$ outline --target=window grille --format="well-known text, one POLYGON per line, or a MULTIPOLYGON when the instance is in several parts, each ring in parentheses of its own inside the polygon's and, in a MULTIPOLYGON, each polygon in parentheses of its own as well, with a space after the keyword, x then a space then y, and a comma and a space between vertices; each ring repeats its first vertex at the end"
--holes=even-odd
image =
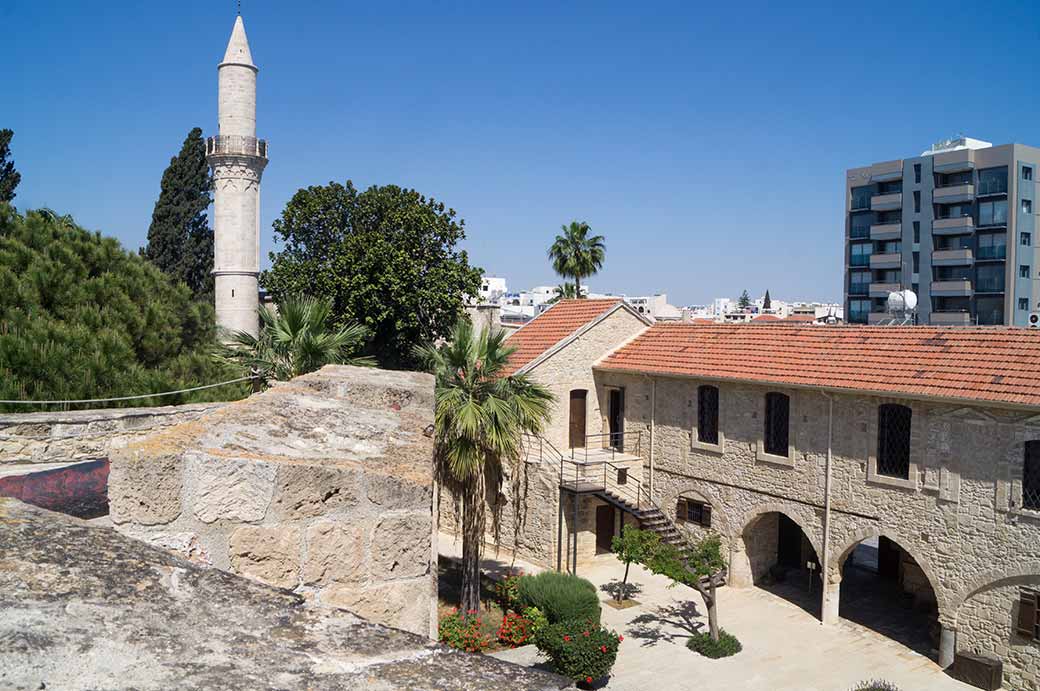
POLYGON ((878 436, 877 469, 878 474, 905 479, 909 479, 911 422, 912 412, 910 408, 896 404, 883 404, 878 408, 878 436))
POLYGON ((768 454, 787 457, 789 453, 789 397, 783 393, 771 392, 766 395, 766 406, 764 440, 765 452, 768 454))
POLYGON ((677 503, 677 519, 681 521, 700 525, 707 528, 711 528, 711 505, 691 499, 680 497, 677 503))
POLYGON ((1034 510, 1040 510, 1040 441, 1028 441, 1025 445, 1022 491, 1022 506, 1027 509, 1034 510))
POLYGON ((717 387, 709 385, 698 386, 698 424, 697 433, 699 442, 710 444, 718 444, 719 392, 717 387))
POLYGON ((1020 634, 1035 641, 1040 641, 1040 592, 1028 589, 1022 589, 1020 595, 1016 630, 1020 634))

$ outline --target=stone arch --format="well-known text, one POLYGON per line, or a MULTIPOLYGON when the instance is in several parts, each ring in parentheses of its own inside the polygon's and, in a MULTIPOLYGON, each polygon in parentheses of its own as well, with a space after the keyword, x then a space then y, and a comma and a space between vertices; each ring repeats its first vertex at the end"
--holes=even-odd
POLYGON ((662 509, 667 514, 674 511, 677 500, 681 496, 685 496, 697 498, 711 505, 712 515, 712 529, 719 533, 727 541, 732 540, 732 529, 729 517, 724 510, 725 502, 711 487, 689 484, 678 485, 679 489, 674 492, 670 492, 662 509))
POLYGON ((970 580, 968 584, 954 595, 950 602, 951 610, 954 622, 961 606, 975 594, 1001 582, 1017 578, 1028 577, 1033 577, 1040 581, 1040 560, 1021 564, 1014 564, 989 571, 970 580))
POLYGON ((775 513, 785 516, 796 524, 809 542, 817 557, 822 557, 819 533, 816 529, 815 513, 811 508, 796 504, 780 502, 767 502, 756 505, 744 512, 734 524, 736 528, 730 541, 730 583, 737 587, 748 587, 755 584, 755 569, 749 549, 748 539, 753 529, 764 516, 775 513), (812 517, 807 518, 806 512, 812 517))
MULTIPOLYGON (((805 516, 793 508, 801 505, 777 502, 769 502, 757 505, 745 512, 737 523, 740 527, 740 532, 734 536, 735 540, 743 538, 749 528, 763 516, 770 513, 776 513, 783 514, 798 525, 809 541, 818 556, 822 558, 823 552, 819 537, 813 523, 812 530, 807 523, 805 516)), ((805 506, 805 510, 812 511, 815 518, 815 512, 805 506)))
POLYGON ((943 623, 952 623, 955 609, 951 607, 950 599, 946 590, 940 587, 941 582, 936 576, 930 563, 922 558, 917 550, 909 547, 910 542, 894 532, 875 526, 870 526, 854 531, 848 539, 844 548, 834 554, 835 558, 831 562, 833 573, 828 577, 840 582, 841 570, 847 558, 858 545, 864 540, 876 537, 885 537, 893 542, 910 555, 921 569, 927 579, 936 599, 939 620, 943 623))

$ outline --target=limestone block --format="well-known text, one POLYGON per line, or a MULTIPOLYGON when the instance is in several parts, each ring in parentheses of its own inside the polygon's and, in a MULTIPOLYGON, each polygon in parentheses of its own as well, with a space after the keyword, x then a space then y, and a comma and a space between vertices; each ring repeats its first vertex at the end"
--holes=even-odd
POLYGON ((367 575, 365 567, 366 548, 365 535, 370 527, 366 524, 352 523, 339 523, 332 521, 321 521, 306 528, 306 559, 303 566, 303 582, 309 584, 348 583, 359 583, 364 581, 367 575))
POLYGON ((287 519, 300 519, 321 516, 339 510, 354 506, 359 498, 359 471, 352 467, 329 467, 309 465, 282 465, 278 468, 276 486, 274 497, 274 507, 287 519))
MULTIPOLYGON (((408 478, 404 478, 390 475, 373 468, 368 470, 365 474, 366 492, 369 500, 380 507, 388 509, 407 509, 430 508, 432 504, 432 486, 427 482, 420 483, 408 478)), ((432 444, 429 454, 432 456, 432 444)))
POLYGON ((263 519, 273 494, 276 469, 273 465, 252 460, 215 458, 211 456, 196 456, 190 464, 190 472, 195 480, 194 509, 195 516, 203 522, 211 523, 221 519, 250 522, 263 519))
POLYGON ((432 529, 430 516, 411 516, 389 517, 380 520, 373 533, 372 547, 371 572, 373 579, 395 579, 416 577, 428 573, 431 553, 430 536, 432 529))
POLYGON ((229 546, 229 556, 233 571, 274 586, 292 588, 298 584, 300 567, 300 534, 297 528, 283 526, 244 526, 237 529, 231 534, 229 546))
POLYGON ((206 549, 200 542, 197 534, 190 532, 180 532, 178 533, 158 533, 148 538, 146 542, 167 550, 175 552, 195 563, 208 566, 213 563, 206 549))
POLYGON ((117 524, 131 522, 143 525, 154 525, 170 523, 181 514, 181 492, 183 479, 184 459, 178 451, 167 453, 152 453, 141 448, 129 447, 113 451, 110 460, 110 470, 108 487, 110 514, 112 521, 117 524))
POLYGON ((362 617, 394 627, 424 635, 428 634, 432 588, 429 579, 416 579, 366 588, 350 585, 334 584, 323 589, 320 594, 321 603, 327 606, 342 607, 362 617))

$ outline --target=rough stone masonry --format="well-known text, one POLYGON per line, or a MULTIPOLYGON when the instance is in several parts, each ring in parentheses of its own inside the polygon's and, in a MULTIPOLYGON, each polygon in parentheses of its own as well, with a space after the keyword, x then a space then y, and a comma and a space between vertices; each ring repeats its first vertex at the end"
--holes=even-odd
POLYGON ((370 620, 429 636, 436 631, 436 535, 433 529, 433 379, 431 375, 342 366, 330 366, 144 438, 112 452, 109 485, 110 517, 119 531, 181 554, 191 560, 298 593, 314 604, 346 608, 370 620))

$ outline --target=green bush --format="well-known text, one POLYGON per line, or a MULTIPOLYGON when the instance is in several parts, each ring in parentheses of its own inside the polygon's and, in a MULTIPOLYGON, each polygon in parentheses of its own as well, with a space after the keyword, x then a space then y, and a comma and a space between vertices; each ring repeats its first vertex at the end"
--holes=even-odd
POLYGON ((532 640, 536 640, 541 633, 548 628, 549 622, 543 613, 536 607, 525 607, 522 613, 525 618, 531 622, 532 640))
POLYGON ((724 630, 720 630, 719 641, 713 640, 709 632, 704 632, 693 635, 687 642, 688 648, 708 658, 717 659, 732 656, 742 651, 742 646, 738 639, 724 630))
POLYGON ((511 611, 521 613, 521 604, 519 600, 519 582, 523 575, 509 575, 494 584, 494 596, 497 603, 502 609, 504 614, 511 611))
POLYGON ((880 680, 869 680, 858 683, 851 691, 899 691, 898 687, 888 681, 880 680))
POLYGON ((536 607, 543 613, 550 624, 556 624, 572 620, 591 621, 598 624, 600 620, 600 604, 595 586, 587 580, 571 575, 550 571, 546 571, 533 576, 524 576, 519 579, 518 598, 522 607, 536 607))
POLYGON ((451 614, 442 617, 439 623, 438 640, 442 643, 451 647, 469 652, 482 652, 490 646, 491 640, 483 630, 483 620, 473 610, 469 619, 464 619, 461 613, 456 611, 451 614))
POLYGON ((583 621, 577 620, 550 625, 536 637, 536 645, 541 652, 546 655, 556 672, 577 682, 591 683, 609 675, 616 658, 619 644, 622 639, 615 631, 609 630, 590 620, 583 621))

